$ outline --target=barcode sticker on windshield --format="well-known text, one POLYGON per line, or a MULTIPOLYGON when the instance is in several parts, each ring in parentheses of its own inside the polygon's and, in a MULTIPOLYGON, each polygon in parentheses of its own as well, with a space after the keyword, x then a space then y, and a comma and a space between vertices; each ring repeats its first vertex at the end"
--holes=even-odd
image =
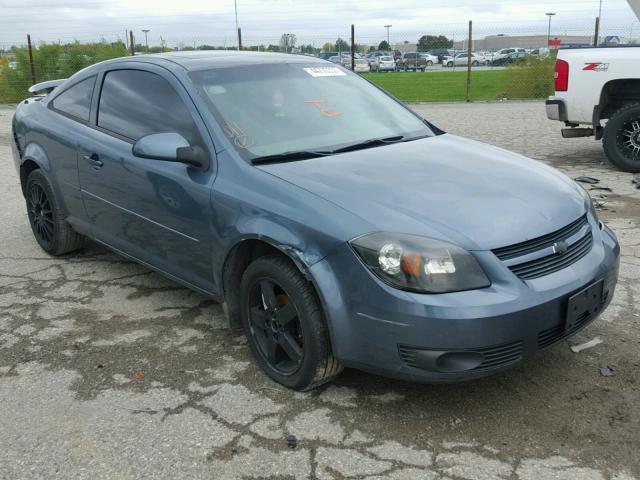
POLYGON ((306 67, 308 68, 303 68, 308 74, 314 77, 341 76, 345 76, 347 74, 338 67, 306 67))

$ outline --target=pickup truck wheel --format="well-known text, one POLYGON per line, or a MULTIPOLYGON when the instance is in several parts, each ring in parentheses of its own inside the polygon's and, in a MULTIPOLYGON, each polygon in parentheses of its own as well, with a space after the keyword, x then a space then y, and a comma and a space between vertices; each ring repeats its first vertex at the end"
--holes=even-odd
POLYGON ((603 137, 603 145, 606 156, 615 166, 624 171, 636 173, 640 172, 640 103, 633 103, 625 106, 616 111, 610 118, 604 130, 603 137))
POLYGON ((453 62, 449 62, 445 65, 450 68, 453 67, 453 62))
POLYGON ((57 256, 81 248, 84 243, 84 237, 73 230, 65 220, 66 216, 56 199, 49 181, 45 175, 39 170, 33 170, 28 177, 26 184, 26 203, 28 216, 31 228, 35 238, 41 248, 51 255, 57 256))
POLYGON ((312 286, 291 261, 279 255, 270 255, 259 258, 250 264, 243 275, 240 288, 242 321, 249 346, 260 367, 270 378, 287 387, 298 390, 309 390, 333 379, 342 371, 342 367, 332 354, 328 329, 323 314, 322 307, 312 286))

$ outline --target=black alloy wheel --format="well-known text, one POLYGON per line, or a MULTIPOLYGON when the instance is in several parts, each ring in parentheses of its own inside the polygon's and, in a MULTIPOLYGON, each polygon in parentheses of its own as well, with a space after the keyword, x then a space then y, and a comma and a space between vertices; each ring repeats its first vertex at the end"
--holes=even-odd
POLYGON ((624 171, 635 173, 640 172, 640 103, 629 103, 619 109, 611 115, 603 131, 603 146, 607 157, 614 165, 624 171))
POLYGON ((299 316, 295 305, 285 290, 272 279, 265 278, 254 284, 249 297, 249 318, 250 332, 260 353, 271 368, 282 375, 290 375, 300 368, 304 355, 304 344, 299 316))
POLYGON ((31 183, 27 195, 27 199, 28 215, 32 229, 38 243, 46 249, 52 245, 55 233, 55 225, 52 206, 45 189, 38 183, 31 183))
POLYGON ((39 169, 35 169, 28 175, 24 189, 28 218, 34 236, 37 242, 44 251, 51 255, 61 255, 81 248, 85 242, 85 238, 74 230, 66 220, 67 215, 58 202, 48 177, 39 169))
POLYGON ((333 355, 329 331, 321 303, 314 287, 291 260, 280 254, 262 256, 253 261, 244 272, 240 284, 240 302, 241 318, 249 347, 258 364, 265 373, 275 381, 289 388, 300 390, 311 389, 331 380, 342 371, 342 366, 333 355))
POLYGON ((640 161, 640 118, 625 123, 620 130, 617 139, 619 149, 624 153, 627 158, 634 161, 640 161))

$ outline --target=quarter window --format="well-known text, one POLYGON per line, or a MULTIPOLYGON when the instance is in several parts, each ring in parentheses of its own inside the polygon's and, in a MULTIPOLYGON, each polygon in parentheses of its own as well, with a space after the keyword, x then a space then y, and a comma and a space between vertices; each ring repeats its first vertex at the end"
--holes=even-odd
POLYGON ((90 109, 93 91, 95 83, 95 75, 77 83, 55 97, 52 101, 51 106, 56 110, 64 113, 77 119, 88 122, 90 114, 90 109))
POLYGON ((154 73, 138 70, 116 70, 107 73, 103 82, 98 111, 98 126, 112 132, 135 141, 144 136, 155 133, 172 132, 178 133, 193 145, 198 143, 198 131, 189 111, 172 86, 162 77, 154 73))

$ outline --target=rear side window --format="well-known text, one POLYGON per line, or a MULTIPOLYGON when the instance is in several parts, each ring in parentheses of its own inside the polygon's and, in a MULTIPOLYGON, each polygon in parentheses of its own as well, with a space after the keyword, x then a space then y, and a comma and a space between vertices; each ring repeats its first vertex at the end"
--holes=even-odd
POLYGON ((80 120, 88 122, 89 121, 91 101, 96 77, 94 76, 79 82, 67 89, 52 100, 51 107, 58 111, 80 120))
POLYGON ((112 132, 135 141, 144 136, 155 133, 172 132, 178 133, 193 145, 198 137, 197 129, 189 111, 172 86, 162 77, 154 73, 137 70, 117 70, 106 73, 100 97, 98 115, 98 126, 112 132))

